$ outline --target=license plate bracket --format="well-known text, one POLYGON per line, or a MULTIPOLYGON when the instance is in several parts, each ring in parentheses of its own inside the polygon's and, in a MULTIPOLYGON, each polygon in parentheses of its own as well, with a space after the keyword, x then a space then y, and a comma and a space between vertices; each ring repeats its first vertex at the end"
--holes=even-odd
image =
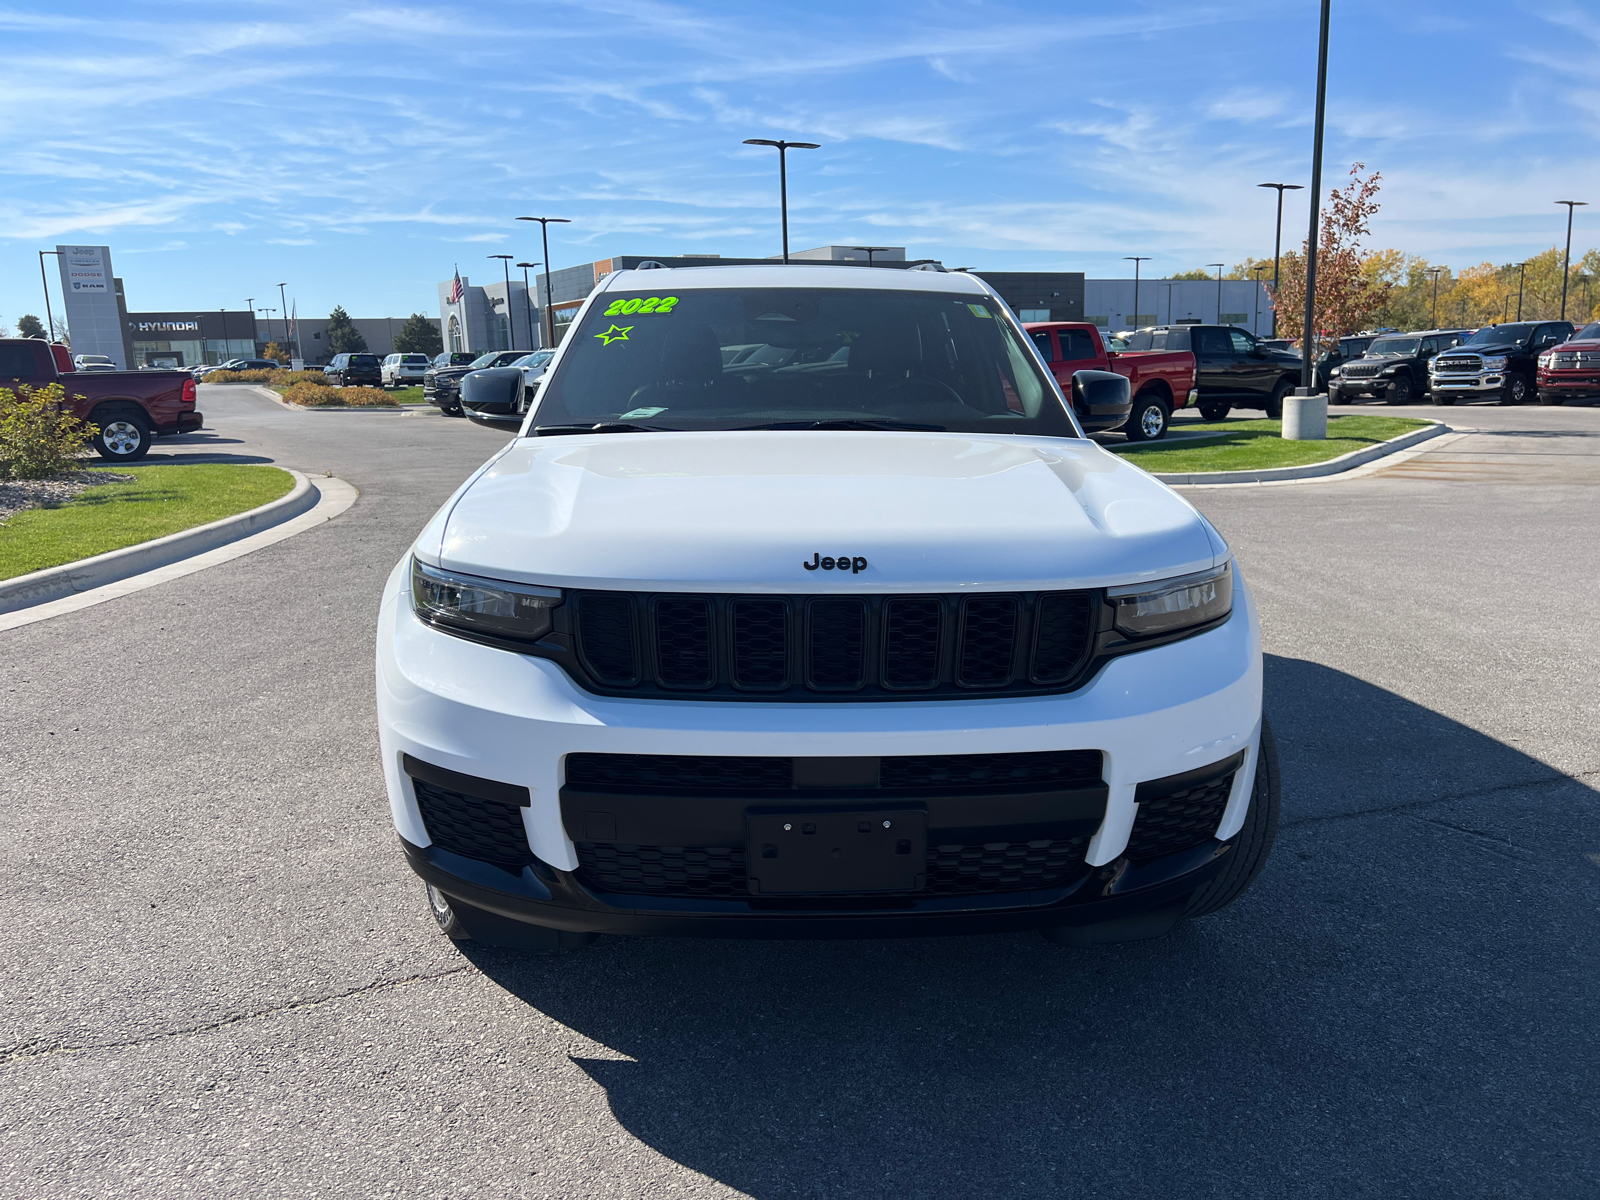
POLYGON ((865 808, 816 807, 752 808, 745 812, 746 851, 744 860, 752 896, 911 892, 923 889, 926 879, 926 808, 918 805, 865 808))

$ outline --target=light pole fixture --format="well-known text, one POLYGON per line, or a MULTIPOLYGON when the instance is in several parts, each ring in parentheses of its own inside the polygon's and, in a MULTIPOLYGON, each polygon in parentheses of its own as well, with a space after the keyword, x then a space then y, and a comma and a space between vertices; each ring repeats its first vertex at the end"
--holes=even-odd
POLYGON ((1313 157, 1310 188, 1312 192, 1308 228, 1306 272, 1306 288, 1302 342, 1302 396, 1314 396, 1315 368, 1313 340, 1314 335, 1316 268, 1318 243, 1319 195, 1321 183, 1325 118, 1328 45, 1331 0, 1322 0, 1320 26, 1313 157))
POLYGON ((1504 299, 1502 323, 1506 323, 1509 319, 1509 309, 1510 295, 1508 291, 1504 299))
POLYGON ((1276 336, 1277 308, 1279 281, 1279 264, 1281 249, 1281 241, 1283 206, 1283 193, 1287 190, 1303 190, 1303 185, 1279 183, 1260 183, 1257 187, 1277 189, 1277 216, 1274 249, 1274 304, 1271 335, 1276 336))
POLYGON ((1570 250, 1574 208, 1578 206, 1587 206, 1588 202, 1567 200, 1559 200, 1554 203, 1568 206, 1568 217, 1566 247, 1564 258, 1561 312, 1560 319, 1565 321, 1568 290, 1568 281, 1570 274, 1570 250))
POLYGON ((277 285, 280 289, 280 298, 282 306, 284 329, 284 339, 283 346, 287 351, 290 342, 289 331, 289 310, 285 290, 285 283, 281 282, 277 285))
POLYGON ((42 250, 38 252, 41 272, 41 282, 43 286, 47 318, 46 325, 46 344, 53 343, 54 339, 53 314, 51 310, 47 277, 43 261, 45 255, 53 255, 59 258, 60 252, 51 250, 42 250))
POLYGON ((1222 271, 1225 265, 1222 263, 1213 263, 1206 266, 1216 268, 1217 272, 1217 307, 1218 311, 1217 320, 1220 325, 1222 322, 1222 271))
POLYGON ((1433 267, 1428 269, 1427 273, 1432 276, 1433 286, 1432 315, 1432 328, 1438 329, 1437 307, 1438 299, 1438 279, 1444 268, 1440 267, 1433 267))
POLYGON ((515 256, 508 254, 497 254, 486 256, 487 258, 502 260, 506 287, 506 312, 510 342, 509 350, 516 350, 515 339, 514 319, 510 302, 510 291, 509 268, 515 256))
POLYGON ((786 152, 788 148, 805 149, 819 149, 821 144, 767 139, 745 139, 743 144, 768 146, 777 148, 779 153, 780 171, 780 205, 782 236, 782 260, 786 265, 789 261, 786 186, 786 152))
POLYGON ((1259 301, 1260 277, 1265 268, 1263 263, 1252 268, 1256 284, 1254 313, 1251 332, 1259 337, 1259 301))
POLYGON ((534 328, 531 310, 531 287, 528 274, 528 269, 542 265, 536 262, 518 262, 514 264, 523 270, 525 289, 524 294, 526 323, 528 324, 531 338, 534 328))
POLYGON ((548 249, 548 223, 571 223, 569 219, 525 216, 515 219, 527 221, 538 221, 541 225, 544 252, 546 256, 543 262, 545 269, 545 309, 550 349, 555 347, 554 320, 551 298, 550 263, 548 249))
POLYGON ((252 315, 252 325, 250 331, 252 333, 250 357, 255 357, 256 337, 255 338, 254 319, 255 311, 253 305, 253 298, 247 298, 247 311, 252 315))
POLYGON ((873 256, 875 252, 885 252, 892 248, 888 247, 878 246, 853 246, 851 249, 868 253, 868 263, 869 267, 873 265, 873 256))
POLYGON ((1515 264, 1519 270, 1518 308, 1517 319, 1520 323, 1523 315, 1523 303, 1526 261, 1515 264))
MULTIPOLYGON (((1124 256, 1124 261, 1135 261, 1135 276, 1134 311, 1132 315, 1133 319, 1131 323, 1134 327, 1138 327, 1140 290, 1140 264, 1144 261, 1149 261, 1151 256, 1124 256)), ((1113 335, 1116 330, 1112 330, 1113 335)))

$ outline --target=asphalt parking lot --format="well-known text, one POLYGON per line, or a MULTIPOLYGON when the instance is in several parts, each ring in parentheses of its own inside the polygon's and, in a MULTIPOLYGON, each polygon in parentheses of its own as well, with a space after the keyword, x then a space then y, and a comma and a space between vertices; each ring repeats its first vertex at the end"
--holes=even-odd
POLYGON ((1600 1192, 1600 760, 1595 588, 1600 576, 1600 409, 1472 407, 1401 409, 1471 431, 1360 479, 1185 491, 1231 540, 1264 614, 1269 712, 1283 753, 1285 822, 1267 872, 1240 903, 1158 941, 1079 951, 1027 936, 818 943, 604 940, 583 952, 547 957, 456 947, 439 935, 394 839, 376 756, 371 638, 381 582, 429 514, 509 433, 423 413, 291 413, 238 388, 202 387, 208 431, 157 447, 157 453, 274 462, 351 481, 361 497, 340 519, 235 561, 108 603, 0 634, 0 801, 5 813, 1 1006, 0 1196, 1067 1196, 1131 1197, 1578 1196, 1600 1192))

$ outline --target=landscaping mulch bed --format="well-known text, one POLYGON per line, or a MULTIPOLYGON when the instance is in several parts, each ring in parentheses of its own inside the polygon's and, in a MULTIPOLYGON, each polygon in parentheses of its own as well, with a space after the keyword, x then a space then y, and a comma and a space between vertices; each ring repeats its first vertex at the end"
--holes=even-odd
POLYGON ((133 480, 135 476, 102 470, 95 471, 79 470, 62 472, 44 479, 30 480, 0 480, 0 523, 27 509, 61 503, 78 495, 91 486, 133 480))

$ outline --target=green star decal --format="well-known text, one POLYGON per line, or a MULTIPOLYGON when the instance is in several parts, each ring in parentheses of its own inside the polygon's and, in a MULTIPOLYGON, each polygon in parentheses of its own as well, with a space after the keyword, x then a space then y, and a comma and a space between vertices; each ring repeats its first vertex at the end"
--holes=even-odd
POLYGON ((593 335, 603 340, 604 345, 608 345, 617 340, 629 340, 627 335, 633 327, 618 327, 613 324, 607 331, 593 335))

